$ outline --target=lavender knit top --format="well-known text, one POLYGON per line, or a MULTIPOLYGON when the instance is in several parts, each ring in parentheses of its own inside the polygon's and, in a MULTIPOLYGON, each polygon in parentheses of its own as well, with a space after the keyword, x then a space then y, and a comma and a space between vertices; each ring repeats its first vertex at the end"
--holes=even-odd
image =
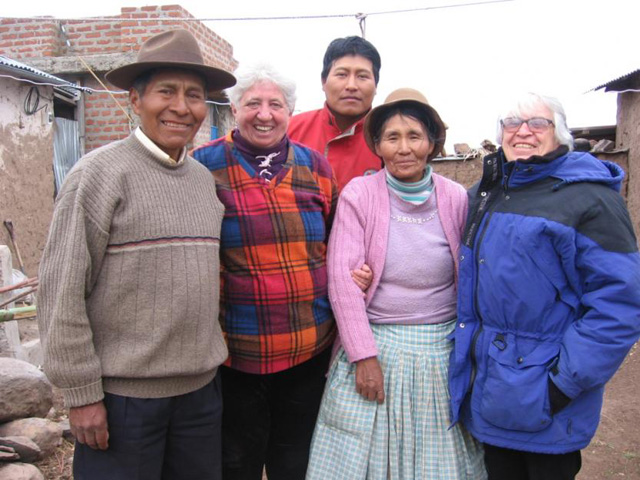
POLYGON ((384 267, 376 292, 367 308, 367 314, 371 323, 399 324, 430 324, 446 322, 456 317, 456 292, 454 278, 454 264, 450 248, 437 213, 435 196, 430 196, 428 200, 419 205, 413 205, 392 192, 390 196, 390 220, 388 242, 384 267))

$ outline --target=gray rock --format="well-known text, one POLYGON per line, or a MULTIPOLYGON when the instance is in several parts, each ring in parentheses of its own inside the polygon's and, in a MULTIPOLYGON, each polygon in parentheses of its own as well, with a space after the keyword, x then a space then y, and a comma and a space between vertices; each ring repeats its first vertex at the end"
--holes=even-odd
POLYGON ((45 480, 43 475, 38 468, 31 464, 19 463, 9 463, 7 464, 0 464, 0 479, 5 480, 45 480))
POLYGON ((591 149, 591 143, 588 139, 582 138, 577 138, 575 139, 574 140, 574 150, 580 152, 589 152, 591 149))
POLYGON ((20 436, 9 436, 7 437, 0 437, 0 447, 4 446, 12 448, 17 454, 18 452, 20 458, 23 462, 34 463, 42 458, 42 452, 39 446, 28 437, 20 436))
POLYGON ((42 452, 43 457, 50 456, 61 443, 63 430, 61 426, 52 421, 40 418, 29 418, 17 420, 4 424, 0 425, 0 436, 4 437, 19 436, 26 437, 35 442, 42 452))
POLYGON ((497 147, 490 140, 486 139, 481 142, 481 147, 487 151, 487 152, 494 153, 497 151, 497 147))
POLYGON ((67 440, 72 443, 76 442, 75 441, 75 438, 72 433, 71 431, 69 419, 65 417, 66 418, 61 418, 58 422, 61 427, 63 430, 63 438, 67 440))
POLYGON ((52 387, 44 374, 34 366, 26 362, 11 358, 0 358, 0 423, 6 422, 22 418, 46 416, 53 403, 53 394, 52 387))
POLYGON ((598 141, 594 147, 593 147, 592 151, 597 152, 606 152, 613 151, 615 148, 615 143, 609 140, 603 139, 599 141, 598 141))
POLYGON ((454 152, 458 155, 463 155, 468 154, 471 150, 470 146, 468 144, 464 143, 458 143, 454 144, 454 152))

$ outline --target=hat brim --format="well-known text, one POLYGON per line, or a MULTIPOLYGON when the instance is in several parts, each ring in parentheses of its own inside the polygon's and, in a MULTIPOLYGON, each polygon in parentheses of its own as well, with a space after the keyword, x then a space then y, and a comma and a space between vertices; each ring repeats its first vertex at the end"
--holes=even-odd
POLYGON ((367 145, 372 152, 376 154, 376 147, 371 128, 379 117, 385 112, 402 104, 408 104, 416 106, 423 110, 425 110, 436 126, 438 130, 435 136, 435 147, 426 160, 430 160, 434 158, 443 150, 446 139, 446 126, 435 109, 431 106, 422 102, 410 99, 400 99, 377 106, 370 111, 365 118, 363 129, 365 140, 367 145))
POLYGON ((154 69, 176 69, 193 71, 201 75, 205 78, 207 86, 207 92, 209 95, 220 91, 235 85, 236 79, 232 74, 221 69, 200 64, 185 62, 141 62, 131 64, 116 68, 108 72, 105 76, 108 81, 113 85, 124 90, 129 90, 137 78, 145 72, 154 69))

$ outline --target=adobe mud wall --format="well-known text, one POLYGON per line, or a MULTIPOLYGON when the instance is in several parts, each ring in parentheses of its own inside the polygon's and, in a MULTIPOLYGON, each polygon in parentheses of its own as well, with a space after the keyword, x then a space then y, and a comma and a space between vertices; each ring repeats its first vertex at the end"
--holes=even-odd
MULTIPOLYGON (((627 195, 627 205, 636 234, 640 238, 640 92, 631 92, 619 93, 617 99, 617 122, 616 145, 617 149, 628 149, 628 165, 626 170, 628 174, 627 195)), ((632 87, 640 90, 640 75, 632 87)))
POLYGON ((53 97, 52 87, 40 87, 42 109, 33 115, 27 115, 23 109, 23 103, 31 85, 0 77, 0 243, 11 247, 14 259, 13 267, 18 268, 18 260, 7 230, 1 222, 8 219, 12 220, 20 252, 25 265, 27 276, 36 276, 40 256, 45 244, 53 209, 54 193, 53 160, 53 124, 48 119, 54 105, 48 100, 53 97))
POLYGON ((466 160, 440 160, 432 161, 430 164, 435 172, 459 183, 468 189, 480 180, 482 173, 482 157, 478 157, 466 160))

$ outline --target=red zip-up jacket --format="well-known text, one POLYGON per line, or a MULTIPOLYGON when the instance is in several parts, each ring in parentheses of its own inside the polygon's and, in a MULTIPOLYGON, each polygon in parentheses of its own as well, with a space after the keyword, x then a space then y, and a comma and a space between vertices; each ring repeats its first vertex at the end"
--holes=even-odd
POLYGON ((321 153, 327 158, 334 172, 340 192, 353 177, 373 174, 381 169, 383 165, 382 160, 370 150, 366 144, 363 133, 364 117, 344 132, 340 132, 333 115, 325 104, 322 109, 302 113, 293 117, 290 122, 288 134, 291 139, 300 142, 321 153))

